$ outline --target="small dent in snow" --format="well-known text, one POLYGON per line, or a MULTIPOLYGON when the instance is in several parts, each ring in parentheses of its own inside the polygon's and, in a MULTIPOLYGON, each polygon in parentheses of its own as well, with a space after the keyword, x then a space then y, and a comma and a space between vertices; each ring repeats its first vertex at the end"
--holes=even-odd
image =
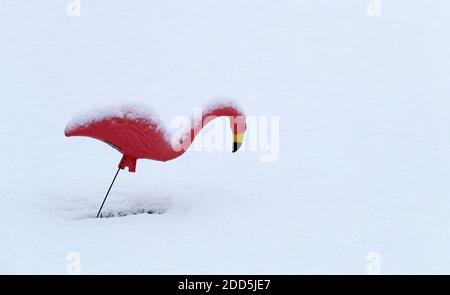
MULTIPOLYGON (((110 211, 106 211, 102 212, 99 218, 108 218, 119 217, 123 217, 131 215, 146 214, 161 214, 165 213, 165 210, 147 209, 137 209, 135 210, 126 210, 110 211)), ((97 216, 91 216, 94 218, 97 216)))

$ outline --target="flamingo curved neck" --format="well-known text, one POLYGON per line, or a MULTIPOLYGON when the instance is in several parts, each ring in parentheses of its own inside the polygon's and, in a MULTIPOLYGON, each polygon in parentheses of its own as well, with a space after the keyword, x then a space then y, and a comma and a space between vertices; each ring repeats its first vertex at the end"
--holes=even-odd
POLYGON ((201 120, 192 120, 191 127, 185 134, 180 137, 179 145, 173 146, 172 144, 171 151, 171 159, 177 158, 186 152, 193 142, 196 137, 205 126, 212 121, 220 117, 229 117, 231 121, 234 117, 244 116, 243 113, 236 108, 232 106, 226 106, 224 107, 218 107, 208 110, 210 111, 202 112, 201 120))

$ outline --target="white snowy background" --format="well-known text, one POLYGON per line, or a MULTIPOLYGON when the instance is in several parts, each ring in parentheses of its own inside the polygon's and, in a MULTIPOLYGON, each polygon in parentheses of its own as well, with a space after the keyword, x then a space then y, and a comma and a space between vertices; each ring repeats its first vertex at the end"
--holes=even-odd
MULTIPOLYGON (((369 16, 366 10, 371 0, 220 0, 216 1, 196 0, 81 0, 81 16, 68 16, 65 10, 70 0, 0 0, 0 274, 66 274, 68 252, 80 253, 82 274, 112 273, 117 274, 366 274, 368 252, 378 252, 383 274, 414 273, 450 273, 450 1, 381 0, 381 16, 369 16), (141 214, 115 218, 93 219, 122 156, 105 144, 87 138, 64 138, 64 126, 77 111, 92 104, 100 105, 119 100, 143 103, 156 109, 167 126, 175 116, 192 114, 192 109, 215 97, 236 98, 250 116, 279 116, 279 159, 271 164, 260 161, 262 151, 222 152, 190 152, 169 163, 139 160, 136 174, 121 172, 104 210, 156 209, 164 214, 141 214)), ((251 127, 246 134, 255 136, 259 129, 251 127)))

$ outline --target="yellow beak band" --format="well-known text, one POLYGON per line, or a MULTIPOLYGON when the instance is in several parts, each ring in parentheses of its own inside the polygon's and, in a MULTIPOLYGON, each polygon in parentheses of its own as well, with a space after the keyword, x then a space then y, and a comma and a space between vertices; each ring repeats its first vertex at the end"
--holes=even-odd
POLYGON ((233 136, 234 142, 237 142, 242 143, 244 138, 244 133, 240 133, 238 134, 234 134, 233 136))

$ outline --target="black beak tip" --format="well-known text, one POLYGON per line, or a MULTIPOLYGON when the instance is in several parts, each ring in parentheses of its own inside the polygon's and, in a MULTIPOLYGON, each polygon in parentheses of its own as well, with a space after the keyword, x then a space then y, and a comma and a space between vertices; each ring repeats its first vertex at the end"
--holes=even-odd
POLYGON ((234 142, 233 145, 233 147, 232 152, 235 153, 238 151, 241 145, 242 144, 238 142, 234 142))

